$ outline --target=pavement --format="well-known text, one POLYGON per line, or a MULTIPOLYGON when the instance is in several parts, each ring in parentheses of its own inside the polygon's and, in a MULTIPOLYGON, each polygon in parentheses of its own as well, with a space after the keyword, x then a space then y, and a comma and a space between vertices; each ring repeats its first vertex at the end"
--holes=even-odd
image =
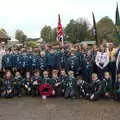
POLYGON ((120 102, 118 102, 111 100, 101 100, 93 102, 91 101, 80 99, 74 100, 70 99, 58 98, 49 98, 45 101, 40 101, 42 100, 38 97, 33 98, 31 97, 19 97, 21 98, 16 97, 16 98, 9 99, 5 99, 1 98, 0 101, 0 120, 120 120, 120 102))

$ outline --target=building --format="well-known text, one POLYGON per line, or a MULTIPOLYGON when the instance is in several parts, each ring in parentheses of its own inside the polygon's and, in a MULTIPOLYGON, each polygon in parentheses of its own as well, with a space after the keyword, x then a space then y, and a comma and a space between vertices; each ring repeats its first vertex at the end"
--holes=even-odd
POLYGON ((92 41, 88 40, 90 41, 83 41, 79 43, 82 44, 86 43, 90 46, 94 45, 95 43, 96 45, 96 41, 92 41))

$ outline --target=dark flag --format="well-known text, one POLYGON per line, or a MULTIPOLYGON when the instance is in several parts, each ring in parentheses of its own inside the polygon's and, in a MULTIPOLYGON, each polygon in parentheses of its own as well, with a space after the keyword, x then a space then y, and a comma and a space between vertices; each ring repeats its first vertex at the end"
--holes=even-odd
POLYGON ((120 68, 119 67, 120 61, 120 48, 119 48, 117 53, 116 64, 116 69, 120 68))
POLYGON ((97 46, 98 44, 99 46, 99 42, 97 36, 97 30, 95 18, 94 13, 92 11, 93 21, 93 27, 94 25, 93 31, 95 38, 97 46))
POLYGON ((115 18, 115 25, 116 37, 119 41, 120 43, 120 18, 119 14, 118 3, 117 4, 116 11, 115 15, 116 13, 115 18))
POLYGON ((120 72, 120 48, 119 48, 116 55, 116 82, 117 80, 117 73, 120 72))
MULTIPOLYGON (((116 10, 115 23, 115 27, 117 39, 119 40, 120 43, 120 17, 119 13, 118 2, 117 5, 116 10)), ((117 74, 118 70, 120 70, 119 66, 120 62, 120 48, 119 48, 117 53, 116 60, 116 81, 117 79, 117 74)))
POLYGON ((63 39, 63 33, 64 35, 62 26, 61 22, 60 13, 58 16, 58 20, 57 33, 57 41, 59 41, 63 44, 62 45, 64 44, 63 39))
POLYGON ((115 18, 116 16, 115 21, 115 25, 119 26, 120 24, 120 18, 119 13, 118 2, 117 4, 116 10, 116 14, 115 18))

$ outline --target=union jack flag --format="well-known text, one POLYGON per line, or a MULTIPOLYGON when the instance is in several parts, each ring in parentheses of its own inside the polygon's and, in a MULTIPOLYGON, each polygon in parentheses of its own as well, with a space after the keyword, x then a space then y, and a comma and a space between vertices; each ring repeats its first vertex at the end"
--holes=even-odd
POLYGON ((63 43, 63 33, 64 35, 62 26, 61 22, 60 13, 58 16, 58 20, 57 33, 57 41, 59 41, 63 43))

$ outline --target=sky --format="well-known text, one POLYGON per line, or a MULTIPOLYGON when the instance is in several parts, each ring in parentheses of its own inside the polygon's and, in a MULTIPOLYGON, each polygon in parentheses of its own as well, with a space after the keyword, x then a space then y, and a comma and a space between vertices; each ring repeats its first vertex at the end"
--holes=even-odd
POLYGON ((8 33, 10 36, 14 36, 16 29, 20 29, 24 31, 24 32, 28 37, 32 37, 32 38, 36 37, 40 37, 40 32, 41 28, 45 25, 49 25, 53 27, 55 27, 57 26, 58 18, 58 14, 62 15, 61 16, 61 20, 63 27, 67 25, 68 24, 70 19, 76 19, 81 17, 84 18, 90 22, 92 26, 92 17, 91 12, 93 11, 95 15, 96 19, 96 21, 99 21, 102 17, 107 16, 109 16, 114 22, 115 20, 115 16, 116 4, 118 1, 119 7, 120 10, 120 0, 0 0, 0 28, 4 28, 8 33))

